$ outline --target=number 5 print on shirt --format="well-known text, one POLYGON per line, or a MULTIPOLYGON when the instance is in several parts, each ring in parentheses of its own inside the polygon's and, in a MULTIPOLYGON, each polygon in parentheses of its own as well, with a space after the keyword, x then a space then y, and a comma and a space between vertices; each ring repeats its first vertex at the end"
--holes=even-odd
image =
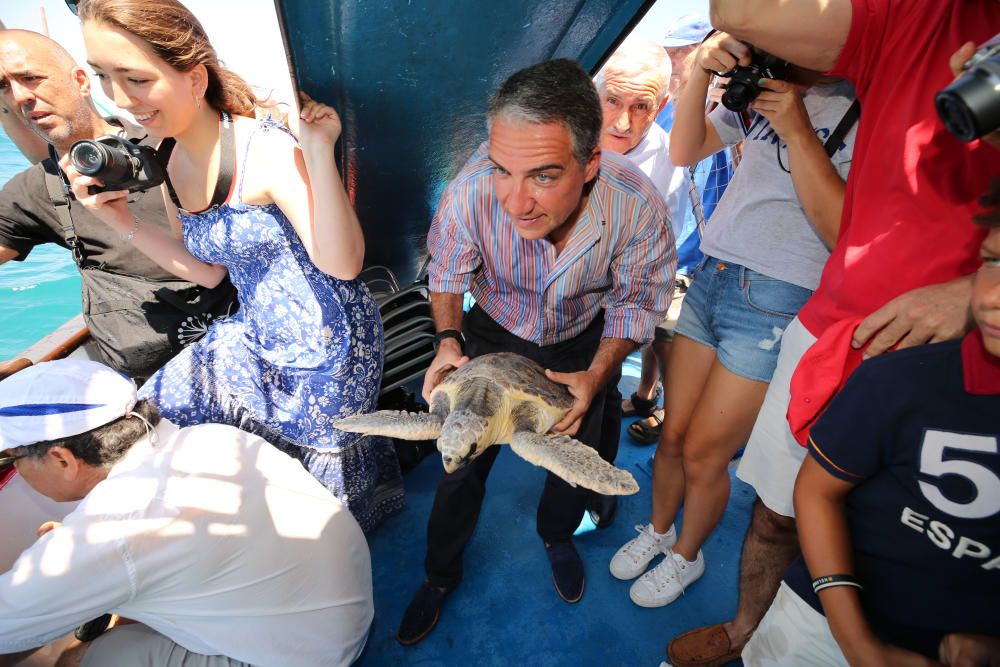
POLYGON ((935 507, 953 516, 965 519, 979 519, 992 516, 1000 512, 1000 476, 982 464, 959 458, 945 458, 947 451, 999 453, 997 438, 993 436, 964 434, 927 429, 924 435, 920 459, 920 472, 923 476, 941 478, 947 475, 957 475, 969 481, 975 490, 971 501, 963 503, 955 502, 944 495, 935 482, 919 481, 920 490, 935 507))

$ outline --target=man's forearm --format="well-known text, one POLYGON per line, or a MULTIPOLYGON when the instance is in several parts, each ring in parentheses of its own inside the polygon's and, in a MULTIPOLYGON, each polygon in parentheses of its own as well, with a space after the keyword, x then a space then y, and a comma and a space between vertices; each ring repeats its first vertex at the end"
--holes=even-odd
POLYGON ((18 664, 38 650, 38 647, 20 652, 0 655, 0 667, 12 667, 18 664))
POLYGON ((602 338, 598 348, 587 371, 594 374, 598 388, 606 385, 620 368, 623 362, 628 355, 640 346, 632 340, 616 338, 602 338))
POLYGON ((828 71, 834 67, 845 44, 850 30, 852 13, 852 0, 710 0, 711 22, 713 26, 757 47, 803 67, 819 71, 828 71))
POLYGON ((430 292, 431 309, 437 332, 452 329, 462 331, 464 294, 456 294, 444 292, 430 292))
POLYGON ((0 246, 0 265, 12 260, 16 259, 19 255, 18 251, 2 246, 0 246))

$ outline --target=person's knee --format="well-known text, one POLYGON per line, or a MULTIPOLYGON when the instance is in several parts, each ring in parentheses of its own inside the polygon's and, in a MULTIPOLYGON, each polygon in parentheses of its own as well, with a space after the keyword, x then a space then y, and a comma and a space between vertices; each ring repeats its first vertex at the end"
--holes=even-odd
POLYGON ((691 442, 690 437, 684 446, 682 454, 684 468, 687 481, 694 484, 715 484, 721 475, 728 475, 727 467, 728 459, 718 454, 718 448, 708 444, 703 446, 697 442, 691 442))
POLYGON ((683 459, 685 431, 676 427, 671 425, 668 418, 663 424, 655 455, 658 458, 683 459))
POLYGON ((751 531, 760 539, 767 542, 782 543, 793 542, 797 540, 797 532, 795 518, 781 515, 766 507, 759 497, 754 503, 751 521, 751 531))

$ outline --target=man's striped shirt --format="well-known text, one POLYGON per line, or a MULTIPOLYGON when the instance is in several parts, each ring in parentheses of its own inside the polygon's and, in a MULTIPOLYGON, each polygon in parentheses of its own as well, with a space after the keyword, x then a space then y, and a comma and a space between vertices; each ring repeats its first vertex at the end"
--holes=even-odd
POLYGON ((485 142, 474 154, 444 192, 428 235, 428 250, 432 258, 428 272, 431 291, 461 294, 469 290, 480 307, 503 328, 523 339, 539 345, 550 345, 579 335, 604 308, 606 313, 602 337, 628 339, 642 344, 652 339, 656 325, 663 321, 672 296, 676 254, 667 207, 651 181, 633 165, 617 154, 604 151, 600 169, 587 203, 560 254, 548 239, 528 240, 521 238, 495 195, 492 167, 485 142))

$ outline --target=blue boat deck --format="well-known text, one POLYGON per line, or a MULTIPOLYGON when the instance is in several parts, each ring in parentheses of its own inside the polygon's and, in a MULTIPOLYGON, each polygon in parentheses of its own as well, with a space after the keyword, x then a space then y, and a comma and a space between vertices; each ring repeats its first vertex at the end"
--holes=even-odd
MULTIPOLYGON (((475 535, 465 554, 465 579, 446 600, 438 627, 418 645, 404 648, 393 639, 403 611, 423 579, 427 519, 442 468, 439 455, 428 456, 406 476, 407 508, 380 527, 370 540, 373 565, 376 617, 370 640, 359 666, 408 665, 427 667, 462 665, 495 665, 537 667, 572 665, 656 667, 666 660, 665 645, 670 638, 690 628, 726 620, 735 612, 739 553, 754 497, 752 489, 735 478, 731 464, 732 492, 724 518, 703 549, 707 566, 705 575, 674 603, 661 609, 643 609, 633 604, 627 595, 630 583, 617 580, 607 571, 610 558, 623 543, 635 535, 633 525, 647 522, 650 508, 652 446, 638 445, 623 432, 632 419, 625 419, 617 465, 632 472, 642 489, 637 495, 621 498, 614 524, 604 529, 581 532, 574 541, 586 567, 585 597, 576 605, 565 604, 554 591, 549 564, 535 529, 535 512, 545 473, 506 450, 500 454, 489 479, 489 489, 475 535)), ((636 387, 639 363, 637 353, 627 360, 620 389, 627 397, 636 387)))

